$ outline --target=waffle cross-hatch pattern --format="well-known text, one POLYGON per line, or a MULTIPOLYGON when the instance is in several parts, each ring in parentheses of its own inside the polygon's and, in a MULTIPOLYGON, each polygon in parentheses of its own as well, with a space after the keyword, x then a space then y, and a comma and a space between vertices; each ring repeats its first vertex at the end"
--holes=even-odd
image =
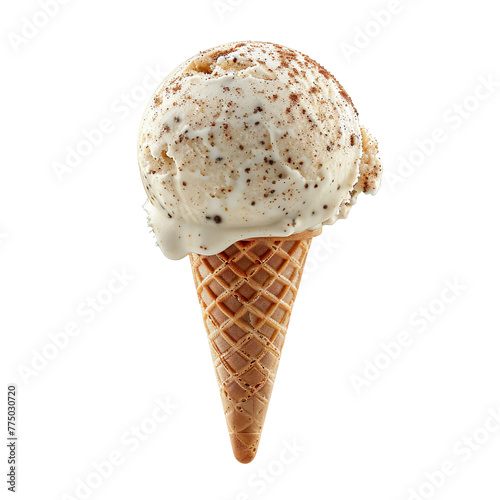
POLYGON ((191 265, 203 316, 234 453, 237 459, 245 463, 251 461, 256 453, 266 414, 292 309, 311 242, 311 237, 299 239, 295 236, 288 238, 260 238, 250 241, 238 241, 219 254, 209 256, 190 254, 191 265))

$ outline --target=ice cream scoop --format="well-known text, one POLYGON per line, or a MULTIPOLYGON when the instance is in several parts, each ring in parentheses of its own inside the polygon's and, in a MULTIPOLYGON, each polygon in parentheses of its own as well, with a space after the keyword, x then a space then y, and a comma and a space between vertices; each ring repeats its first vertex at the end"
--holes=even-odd
POLYGON ((202 52, 185 62, 166 78, 154 94, 142 118, 138 141, 138 155, 142 178, 148 197, 146 209, 159 246, 167 257, 178 260, 192 252, 203 255, 214 255, 238 241, 258 237, 286 237, 292 234, 315 229, 345 217, 360 191, 375 194, 381 178, 381 165, 377 155, 377 143, 359 124, 357 111, 348 95, 332 74, 306 55, 272 43, 243 42, 228 44, 202 52))

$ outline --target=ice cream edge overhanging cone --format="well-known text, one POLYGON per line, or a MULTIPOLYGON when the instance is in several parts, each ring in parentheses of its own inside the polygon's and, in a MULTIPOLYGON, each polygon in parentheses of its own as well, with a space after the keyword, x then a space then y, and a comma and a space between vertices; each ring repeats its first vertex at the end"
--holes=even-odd
POLYGON ((358 114, 346 92, 330 73, 306 55, 275 44, 256 42, 241 42, 224 45, 203 52, 185 62, 166 78, 154 94, 144 113, 138 137, 138 153, 141 175, 148 197, 145 207, 158 244, 168 258, 179 259, 189 255, 234 454, 240 462, 249 463, 256 454, 292 310, 312 238, 320 233, 323 226, 346 217, 360 192, 376 194, 380 183, 382 170, 376 141, 359 125, 358 114))

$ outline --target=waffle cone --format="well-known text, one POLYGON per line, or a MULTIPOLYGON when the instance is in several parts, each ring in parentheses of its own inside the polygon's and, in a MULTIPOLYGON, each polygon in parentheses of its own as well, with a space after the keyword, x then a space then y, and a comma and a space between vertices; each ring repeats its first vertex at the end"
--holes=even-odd
POLYGON ((268 407, 291 314, 312 238, 322 231, 305 231, 285 238, 257 238, 253 240, 237 242, 219 254, 207 256, 191 253, 190 258, 195 283, 208 336, 210 348, 235 458, 242 463, 250 463, 256 454, 268 407))

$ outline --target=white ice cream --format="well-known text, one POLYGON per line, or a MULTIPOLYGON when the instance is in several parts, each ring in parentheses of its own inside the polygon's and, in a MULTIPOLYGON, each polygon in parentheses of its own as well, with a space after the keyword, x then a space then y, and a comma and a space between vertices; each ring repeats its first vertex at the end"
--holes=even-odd
POLYGON ((261 236, 281 237, 330 224, 346 216, 358 193, 362 191, 372 193, 377 191, 381 175, 376 143, 359 125, 357 113, 349 97, 333 76, 311 59, 295 51, 270 43, 247 42, 224 45, 204 52, 187 61, 165 79, 152 98, 142 119, 138 144, 139 165, 149 201, 146 205, 152 229, 163 252, 168 258, 179 259, 190 253, 213 254, 223 250, 236 241, 261 236))

